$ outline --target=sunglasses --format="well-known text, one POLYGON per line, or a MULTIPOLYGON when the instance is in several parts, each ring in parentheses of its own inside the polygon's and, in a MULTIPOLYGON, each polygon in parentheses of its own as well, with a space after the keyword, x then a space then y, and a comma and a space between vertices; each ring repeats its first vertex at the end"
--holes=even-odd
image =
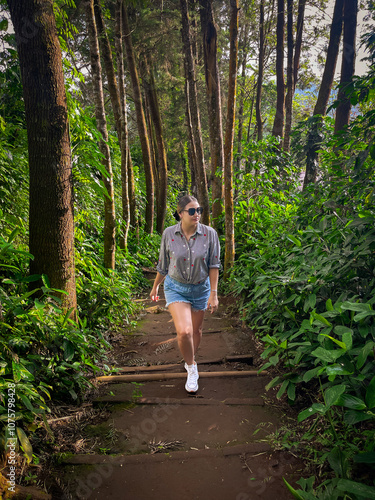
POLYGON ((189 215, 192 216, 197 212, 197 214, 201 215, 203 211, 203 207, 199 207, 195 208, 190 208, 186 210, 182 210, 188 212, 189 215))

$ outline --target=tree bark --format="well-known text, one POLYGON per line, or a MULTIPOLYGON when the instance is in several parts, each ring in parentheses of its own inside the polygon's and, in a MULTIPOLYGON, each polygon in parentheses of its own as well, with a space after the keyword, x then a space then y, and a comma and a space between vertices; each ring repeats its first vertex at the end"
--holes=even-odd
MULTIPOLYGON (((119 75, 122 71, 121 80, 119 77, 120 87, 122 84, 121 94, 116 78, 112 55, 112 50, 107 33, 99 0, 94 0, 94 8, 95 18, 98 34, 99 44, 103 58, 107 79, 112 108, 115 120, 116 128, 121 154, 121 166, 122 188, 123 216, 125 215, 122 226, 122 233, 120 237, 120 248, 125 249, 129 227, 129 206, 127 182, 127 160, 128 154, 127 149, 128 147, 126 121, 126 113, 124 117, 126 103, 122 102, 125 97, 122 59, 118 60, 119 75)), ((116 18, 116 30, 115 41, 117 49, 122 51, 121 40, 121 30, 120 19, 116 18)), ((120 15, 118 4, 116 4, 117 11, 120 15)))
POLYGON ((248 30, 249 28, 248 23, 244 23, 243 27, 239 36, 239 57, 241 60, 241 73, 239 89, 239 97, 237 128, 237 151, 236 164, 237 174, 241 176, 242 145, 243 130, 244 120, 244 107, 245 101, 246 79, 246 70, 248 51, 248 30))
POLYGON ((217 59, 217 28, 214 19, 213 4, 213 0, 200 0, 200 13, 203 42, 206 87, 207 95, 208 115, 210 142, 211 164, 211 182, 212 204, 212 226, 217 229, 219 219, 222 213, 223 184, 222 179, 224 161, 223 136, 220 84, 220 78, 217 59))
POLYGON ((192 149, 195 153, 196 165, 197 187, 199 201, 204 210, 202 216, 202 222, 208 225, 210 220, 209 203, 208 191, 203 148, 200 119, 197 95, 197 91, 195 69, 191 41, 191 37, 188 12, 188 4, 187 0, 180 0, 182 27, 181 31, 186 65, 187 82, 188 90, 188 104, 190 113, 192 138, 193 142, 192 149))
POLYGON ((157 149, 158 163, 158 193, 157 208, 156 229, 158 233, 162 233, 164 228, 167 200, 167 181, 168 177, 167 160, 163 134, 163 129, 155 83, 152 65, 152 61, 146 61, 146 77, 144 80, 144 86, 148 97, 148 101, 152 123, 154 128, 157 149))
POLYGON ((224 279, 228 279, 230 271, 233 267, 235 255, 234 224, 233 184, 233 146, 235 117, 236 97, 237 75, 238 41, 238 18, 239 4, 238 0, 230 0, 231 11, 230 28, 230 48, 229 71, 228 93, 227 114, 224 153, 224 188, 225 210, 225 247, 224 270, 224 279))
POLYGON ((305 12, 306 0, 299 0, 298 7, 298 12, 296 32, 296 37, 294 57, 293 64, 293 71, 294 75, 293 80, 293 86, 294 84, 293 92, 294 94, 298 78, 298 73, 300 65, 300 57, 302 45, 302 38, 305 12))
POLYGON ((120 129, 121 165, 121 189, 122 211, 122 232, 119 239, 119 245, 122 250, 126 250, 129 230, 131 221, 131 211, 129 191, 131 186, 129 180, 128 170, 132 168, 131 162, 129 165, 129 144, 127 118, 126 105, 126 100, 124 62, 123 43, 122 18, 122 8, 123 0, 116 0, 115 23, 115 45, 117 68, 118 82, 120 105, 120 121, 119 125, 120 129))
POLYGON ((336 0, 334 10, 330 32, 330 36, 325 65, 317 100, 313 112, 314 115, 325 115, 331 91, 334 78, 339 50, 340 41, 342 30, 342 24, 344 0, 336 0))
POLYGON ((277 93, 276 112, 273 126, 272 135, 282 139, 284 128, 285 104, 285 93, 284 70, 284 0, 277 0, 277 6, 278 10, 277 17, 277 22, 276 35, 277 39, 276 56, 276 79, 277 93))
POLYGON ((358 7, 358 0, 344 0, 343 27, 343 50, 341 71, 340 84, 338 95, 339 104, 336 110, 335 127, 335 134, 349 124, 351 107, 350 97, 347 96, 346 91, 346 87, 349 82, 351 82, 355 70, 356 50, 356 34, 358 7))
POLYGON ((256 101, 255 105, 256 113, 256 118, 257 140, 260 141, 263 139, 263 125, 261 113, 261 104, 262 90, 264 71, 264 52, 265 48, 264 37, 264 0, 260 0, 260 15, 259 32, 260 42, 259 46, 258 69, 257 87, 256 94, 256 101))
POLYGON ((102 75, 97 29, 95 21, 94 7, 93 0, 84 0, 84 4, 86 9, 87 29, 89 37, 91 67, 95 105, 96 123, 102 138, 99 143, 99 148, 103 156, 102 163, 108 175, 103 177, 103 182, 107 192, 104 198, 104 266, 111 269, 115 269, 115 209, 114 198, 113 177, 110 153, 108 142, 108 136, 107 125, 104 102, 102 75))
POLYGON ((123 3, 123 30, 126 53, 128 65, 128 69, 130 74, 132 85, 134 102, 136 110, 136 115, 139 137, 141 145, 145 176, 146 186, 146 198, 145 229, 148 234, 153 234, 154 210, 154 182, 149 141, 143 107, 137 68, 136 66, 127 13, 126 2, 123 3))
POLYGON ((342 30, 343 8, 344 0, 336 0, 334 10, 330 32, 330 35, 326 61, 318 96, 314 109, 313 114, 316 118, 309 132, 307 140, 306 157, 306 168, 303 187, 303 191, 311 184, 316 182, 318 167, 318 150, 320 146, 320 139, 321 117, 325 115, 334 78, 339 50, 340 41, 342 30))
POLYGON ((25 108, 28 142, 30 189, 29 203, 29 251, 35 257, 30 263, 30 273, 48 276, 52 288, 63 290, 67 294, 60 294, 64 310, 73 309, 71 316, 75 317, 76 303, 76 295, 74 253, 74 232, 71 155, 69 133, 67 105, 63 74, 61 50, 58 39, 52 0, 29 0, 21 2, 17 0, 7 0, 15 33, 21 70, 25 108))
POLYGON ((294 80, 293 57, 294 42, 293 31, 293 0, 287 0, 287 92, 285 100, 285 128, 283 145, 283 149, 287 152, 289 152, 290 146, 290 135, 292 124, 292 111, 294 88, 294 80))

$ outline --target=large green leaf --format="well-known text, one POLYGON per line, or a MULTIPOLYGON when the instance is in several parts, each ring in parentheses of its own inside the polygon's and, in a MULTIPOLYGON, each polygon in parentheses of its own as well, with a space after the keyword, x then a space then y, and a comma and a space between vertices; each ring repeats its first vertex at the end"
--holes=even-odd
POLYGON ((366 395, 366 403, 368 408, 371 409, 375 407, 375 376, 374 376, 369 384, 367 388, 366 395))
POLYGON ((324 396, 325 402, 327 407, 329 407, 335 404, 336 404, 340 397, 345 391, 346 389, 346 385, 342 384, 341 385, 337 385, 332 387, 330 387, 325 391, 324 396))
POLYGON ((365 485, 357 482, 345 479, 340 479, 338 482, 337 487, 339 490, 345 493, 353 494, 366 499, 367 500, 375 500, 375 488, 370 486, 365 485))
POLYGON ((33 450, 30 442, 28 438, 22 428, 18 427, 17 427, 16 431, 21 445, 25 454, 27 458, 29 464, 32 460, 33 450))

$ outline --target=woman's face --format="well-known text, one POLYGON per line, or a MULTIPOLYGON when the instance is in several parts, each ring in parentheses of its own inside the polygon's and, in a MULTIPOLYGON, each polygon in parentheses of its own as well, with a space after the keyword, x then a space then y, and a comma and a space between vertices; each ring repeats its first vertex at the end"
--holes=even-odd
POLYGON ((201 215, 195 210, 193 215, 189 215, 189 208, 193 209, 197 209, 199 206, 198 202, 194 201, 191 201, 191 202, 187 204, 182 212, 180 212, 181 221, 189 224, 189 225, 193 224, 197 224, 199 222, 201 215))

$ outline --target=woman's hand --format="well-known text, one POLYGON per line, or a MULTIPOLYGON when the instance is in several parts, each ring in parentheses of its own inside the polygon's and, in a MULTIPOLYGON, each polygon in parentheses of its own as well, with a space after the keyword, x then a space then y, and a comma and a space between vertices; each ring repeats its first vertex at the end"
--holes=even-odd
POLYGON ((158 291, 159 286, 158 285, 156 286, 154 285, 150 293, 150 297, 152 301, 157 302, 159 300, 158 291))
POLYGON ((209 297, 207 306, 209 311, 211 312, 211 314, 215 312, 218 308, 219 303, 217 293, 216 291, 210 293, 210 297, 209 297))

